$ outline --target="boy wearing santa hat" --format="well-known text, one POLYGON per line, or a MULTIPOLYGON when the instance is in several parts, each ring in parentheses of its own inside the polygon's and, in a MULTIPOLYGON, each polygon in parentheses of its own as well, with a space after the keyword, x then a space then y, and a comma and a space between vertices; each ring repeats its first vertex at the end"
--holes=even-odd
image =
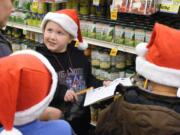
POLYGON ((97 135, 137 135, 180 135, 180 31, 161 24, 156 23, 154 27, 150 42, 148 44, 144 43, 139 44, 136 48, 137 55, 136 62, 136 69, 137 73, 145 78, 144 84, 143 88, 134 86, 132 87, 126 88, 122 86, 117 87, 117 90, 119 90, 123 96, 118 100, 116 101, 107 109, 100 115, 96 130, 97 135))
POLYGON ((53 98, 56 89, 57 83, 57 77, 56 73, 54 69, 49 62, 44 56, 39 53, 29 50, 21 51, 17 52, 10 56, 0 59, 0 87, 1 85, 0 91, 1 95, 0 100, 0 124, 4 127, 0 129, 0 135, 42 135, 40 134, 47 135, 51 134, 54 135, 72 135, 72 130, 69 124, 62 120, 57 120, 45 122, 46 121, 39 121, 38 119, 42 112, 46 109, 53 98))
MULTIPOLYGON (((80 29, 80 22, 76 10, 70 9, 65 9, 53 13, 51 12, 47 13, 42 22, 41 26, 44 36, 44 47, 38 47, 36 50, 44 55, 51 63, 55 69, 58 75, 58 87, 54 98, 51 104, 51 106, 58 108, 63 111, 65 120, 68 120, 75 131, 79 135, 88 135, 88 131, 90 123, 90 111, 89 107, 83 107, 83 103, 84 101, 85 95, 81 95, 77 97, 76 92, 91 86, 96 87, 103 85, 102 81, 96 79, 91 73, 91 66, 88 60, 80 49, 87 49, 87 44, 83 42, 80 29), (73 40, 75 39, 79 41, 79 48, 75 48, 73 40)), ((109 81, 104 81, 104 85, 108 85, 109 81)))

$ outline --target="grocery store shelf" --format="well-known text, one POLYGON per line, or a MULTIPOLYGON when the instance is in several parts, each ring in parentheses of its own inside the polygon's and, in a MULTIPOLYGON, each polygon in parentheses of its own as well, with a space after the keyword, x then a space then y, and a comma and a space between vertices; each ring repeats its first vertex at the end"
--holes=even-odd
POLYGON ((101 41, 96 39, 86 38, 88 37, 83 37, 84 40, 89 44, 95 45, 101 47, 110 48, 108 49, 116 48, 120 51, 126 52, 134 54, 137 54, 135 52, 135 48, 133 47, 128 46, 119 44, 114 44, 116 43, 101 41))
POLYGON ((7 26, 16 28, 21 29, 28 31, 36 32, 37 33, 42 33, 41 29, 37 27, 25 25, 26 24, 20 24, 12 22, 8 22, 7 25, 7 26))
MULTIPOLYGON (((135 48, 134 47, 118 44, 117 44, 110 42, 103 41, 95 39, 84 37, 83 36, 84 41, 88 43, 89 44, 97 46, 111 49, 114 48, 119 49, 117 50, 129 53, 136 54, 135 52, 135 48)), ((8 22, 7 25, 8 26, 21 29, 28 31, 30 31, 38 33, 42 33, 41 29, 37 27, 29 26, 24 24, 20 24, 12 22, 8 22)))

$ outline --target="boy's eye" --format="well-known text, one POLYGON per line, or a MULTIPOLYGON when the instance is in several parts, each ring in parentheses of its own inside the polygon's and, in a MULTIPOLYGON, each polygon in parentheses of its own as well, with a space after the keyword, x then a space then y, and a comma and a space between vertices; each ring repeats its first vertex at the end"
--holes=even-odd
POLYGON ((51 32, 53 30, 50 28, 46 30, 49 32, 51 32))
POLYGON ((64 33, 60 31, 56 33, 60 34, 58 35, 64 35, 64 33))

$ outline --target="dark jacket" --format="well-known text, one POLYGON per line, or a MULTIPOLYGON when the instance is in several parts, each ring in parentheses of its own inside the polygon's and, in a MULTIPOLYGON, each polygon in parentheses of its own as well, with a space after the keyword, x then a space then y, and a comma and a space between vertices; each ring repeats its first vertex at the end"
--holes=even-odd
POLYGON ((132 87, 125 89, 122 91, 120 90, 123 96, 118 100, 112 103, 109 107, 102 111, 98 120, 98 122, 96 130, 96 134, 99 135, 180 135, 180 98, 162 96, 153 94, 138 88, 139 87, 132 87))
POLYGON ((7 56, 12 53, 12 47, 10 42, 6 39, 2 33, 1 29, 0 31, 0 58, 6 56, 7 56))
POLYGON ((65 119, 69 121, 77 133, 81 131, 76 131, 79 130, 88 130, 84 128, 90 123, 90 111, 89 107, 83 107, 83 106, 85 95, 78 96, 78 101, 73 104, 64 102, 64 98, 66 91, 70 88, 72 88, 77 92, 88 87, 92 86, 96 88, 97 87, 102 86, 102 81, 96 79, 91 73, 91 65, 89 61, 85 55, 84 56, 83 51, 81 51, 74 47, 74 45, 69 44, 66 52, 62 53, 53 53, 48 50, 45 46, 36 48, 36 50, 42 54, 48 59, 55 69, 58 75, 58 87, 55 94, 54 98, 50 105, 54 107, 58 108, 64 111, 65 113, 65 119))

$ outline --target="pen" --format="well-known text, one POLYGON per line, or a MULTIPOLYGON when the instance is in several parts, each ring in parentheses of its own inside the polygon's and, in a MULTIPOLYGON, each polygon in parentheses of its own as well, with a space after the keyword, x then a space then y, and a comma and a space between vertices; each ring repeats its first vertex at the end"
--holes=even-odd
POLYGON ((148 81, 148 79, 146 79, 144 83, 144 89, 147 89, 148 81))
POLYGON ((81 90, 78 92, 76 92, 77 96, 79 96, 86 93, 87 92, 94 89, 93 87, 89 87, 89 88, 81 90))

